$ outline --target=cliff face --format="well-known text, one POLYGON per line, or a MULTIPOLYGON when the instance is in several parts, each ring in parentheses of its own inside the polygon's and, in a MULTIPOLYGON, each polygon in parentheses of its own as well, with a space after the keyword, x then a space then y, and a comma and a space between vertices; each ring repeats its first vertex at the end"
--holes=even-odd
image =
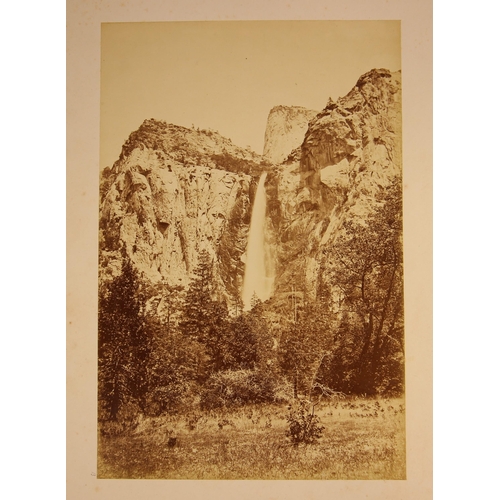
POLYGON ((289 159, 274 170, 268 181, 269 213, 272 220, 277 244, 277 276, 275 287, 276 295, 289 293, 292 285, 301 289, 307 295, 314 297, 320 265, 328 266, 328 262, 322 262, 322 250, 333 245, 345 222, 351 219, 363 219, 377 206, 376 195, 389 185, 395 177, 401 174, 401 74, 378 69, 361 76, 353 89, 344 97, 335 102, 329 101, 326 107, 311 120, 300 148, 289 159))
POLYGON ((238 147, 215 132, 193 130, 147 119, 129 138, 123 147, 120 158, 111 169, 105 169, 101 178, 100 245, 102 277, 119 273, 121 252, 125 251, 139 271, 151 282, 165 281, 171 285, 186 285, 198 261, 199 252, 205 248, 214 259, 216 277, 219 281, 221 293, 226 296, 237 294, 241 288, 244 269, 242 258, 245 249, 251 210, 250 197, 252 179, 250 172, 259 171, 260 158, 256 154, 238 147))
POLYGON ((401 74, 378 69, 362 75, 351 91, 336 102, 329 101, 324 109, 318 113, 304 108, 278 106, 271 110, 265 136, 264 159, 268 165, 256 154, 236 146, 216 132, 190 129, 148 119, 132 134, 124 145, 119 159, 111 169, 104 169, 101 178, 100 245, 101 278, 119 274, 121 255, 124 250, 144 277, 154 283, 163 280, 172 285, 187 285, 197 264, 200 251, 206 249, 213 258, 221 295, 229 299, 241 295, 250 217, 257 180, 263 168, 267 169, 267 240, 271 245, 275 259, 274 301, 286 300, 292 289, 312 298, 316 295, 320 270, 328 267, 324 250, 334 245, 346 222, 366 218, 377 205, 377 197, 401 172, 401 74))
POLYGON ((265 134, 263 153, 263 158, 270 163, 280 163, 287 158, 292 151, 301 145, 309 122, 319 112, 296 106, 280 106, 273 107, 269 114, 265 134))
POLYGON ((359 165, 370 169, 370 176, 378 173, 381 180, 394 172, 394 168, 401 168, 401 72, 393 73, 386 70, 373 70, 359 78, 354 88, 344 97, 335 102, 329 102, 322 112, 317 115, 311 122, 301 148, 300 172, 302 184, 314 191, 321 182, 331 185, 335 183, 341 169, 348 163, 350 169, 359 174, 359 165))

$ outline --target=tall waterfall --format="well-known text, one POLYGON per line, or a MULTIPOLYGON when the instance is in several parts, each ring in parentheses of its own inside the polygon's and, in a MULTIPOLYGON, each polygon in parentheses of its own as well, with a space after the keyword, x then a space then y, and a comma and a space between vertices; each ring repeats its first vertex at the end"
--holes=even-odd
POLYGON ((260 300, 265 301, 271 296, 274 279, 274 268, 265 235, 266 217, 266 198, 265 183, 267 172, 263 172, 259 181, 253 205, 246 255, 246 264, 243 285, 242 298, 245 310, 249 310, 251 306, 252 297, 255 293, 260 300))

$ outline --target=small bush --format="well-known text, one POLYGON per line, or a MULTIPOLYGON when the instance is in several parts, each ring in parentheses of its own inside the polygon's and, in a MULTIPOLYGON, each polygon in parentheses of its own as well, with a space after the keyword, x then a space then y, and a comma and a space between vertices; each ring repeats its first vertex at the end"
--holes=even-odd
POLYGON ((286 418, 290 428, 286 431, 286 435, 296 447, 299 443, 309 444, 315 443, 321 437, 325 427, 320 425, 320 420, 318 416, 308 412, 308 403, 301 399, 297 404, 288 406, 289 412, 286 418))
POLYGON ((236 370, 234 371, 224 371, 213 374, 207 382, 201 396, 200 406, 204 409, 212 409, 226 407, 236 407, 248 404, 256 404, 274 401, 274 385, 272 379, 260 371, 246 370, 236 370))

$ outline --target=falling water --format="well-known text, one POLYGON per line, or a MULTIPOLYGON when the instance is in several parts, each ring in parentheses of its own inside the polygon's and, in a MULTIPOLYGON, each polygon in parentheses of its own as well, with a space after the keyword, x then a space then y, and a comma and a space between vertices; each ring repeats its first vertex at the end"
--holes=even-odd
POLYGON ((274 278, 274 273, 271 264, 271 260, 269 256, 269 249, 266 243, 265 233, 266 215, 266 194, 264 185, 267 174, 265 171, 261 176, 258 185, 253 206, 246 255, 246 264, 243 285, 242 298, 245 310, 249 310, 251 306, 252 297, 255 293, 260 300, 265 301, 270 297, 272 290, 274 278))

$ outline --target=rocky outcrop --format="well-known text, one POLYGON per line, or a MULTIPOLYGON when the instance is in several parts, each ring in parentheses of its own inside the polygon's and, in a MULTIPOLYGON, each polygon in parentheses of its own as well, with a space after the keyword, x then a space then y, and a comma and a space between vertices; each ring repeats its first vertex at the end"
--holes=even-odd
POLYGON ((223 295, 230 296, 239 293, 244 271, 242 256, 245 250, 251 207, 250 199, 252 180, 251 173, 259 170, 260 157, 254 153, 236 146, 215 132, 190 129, 148 119, 137 131, 133 132, 123 147, 119 160, 102 174, 100 223, 101 229, 101 266, 104 275, 118 272, 121 252, 125 251, 142 275, 153 283, 163 280, 172 285, 186 285, 197 263, 200 251, 206 249, 214 260, 216 277, 223 295))
POLYGON ((237 146, 214 131, 190 129, 148 119, 128 139, 117 162, 101 175, 100 240, 101 279, 118 274, 120 267, 121 252, 125 251, 142 275, 153 283, 164 281, 172 285, 187 285, 197 264, 200 251, 206 249, 213 258, 220 292, 224 297, 233 299, 241 294, 252 201, 258 178, 264 167, 268 172, 266 183, 268 222, 266 240, 272 244, 276 262, 273 302, 285 301, 293 289, 306 298, 315 296, 320 271, 330 264, 323 259, 324 250, 332 247, 347 221, 366 217, 377 204, 377 195, 401 173, 401 73, 377 68, 361 76, 351 91, 335 102, 329 100, 320 113, 303 108, 276 106, 269 114, 264 151, 265 162, 255 153, 237 146))
MULTIPOLYGON (((377 176, 372 182, 383 185, 386 179, 401 168, 401 73, 378 69, 362 75, 354 87, 347 95, 336 102, 330 101, 324 109, 311 122, 301 147, 300 169, 302 186, 309 189, 313 200, 319 196, 318 190, 322 182, 331 187, 337 186, 350 176, 350 183, 357 184, 355 179, 357 174, 368 169, 370 177, 377 176)), ((365 173, 362 178, 368 178, 365 173)))
POLYGON ((401 175, 401 73, 377 68, 361 76, 352 90, 336 102, 330 100, 324 109, 311 120, 300 148, 282 164, 276 167, 268 179, 269 213, 272 220, 277 244, 277 275, 275 283, 276 295, 286 294, 293 288, 303 290, 305 294, 314 297, 323 249, 334 244, 335 239, 342 230, 343 224, 351 218, 365 218, 375 207, 377 193, 389 185, 396 176, 401 175))
POLYGON ((270 163, 280 163, 288 157, 291 152, 302 144, 309 121, 319 112, 296 106, 280 106, 273 107, 269 114, 265 134, 263 153, 263 158, 270 163))

